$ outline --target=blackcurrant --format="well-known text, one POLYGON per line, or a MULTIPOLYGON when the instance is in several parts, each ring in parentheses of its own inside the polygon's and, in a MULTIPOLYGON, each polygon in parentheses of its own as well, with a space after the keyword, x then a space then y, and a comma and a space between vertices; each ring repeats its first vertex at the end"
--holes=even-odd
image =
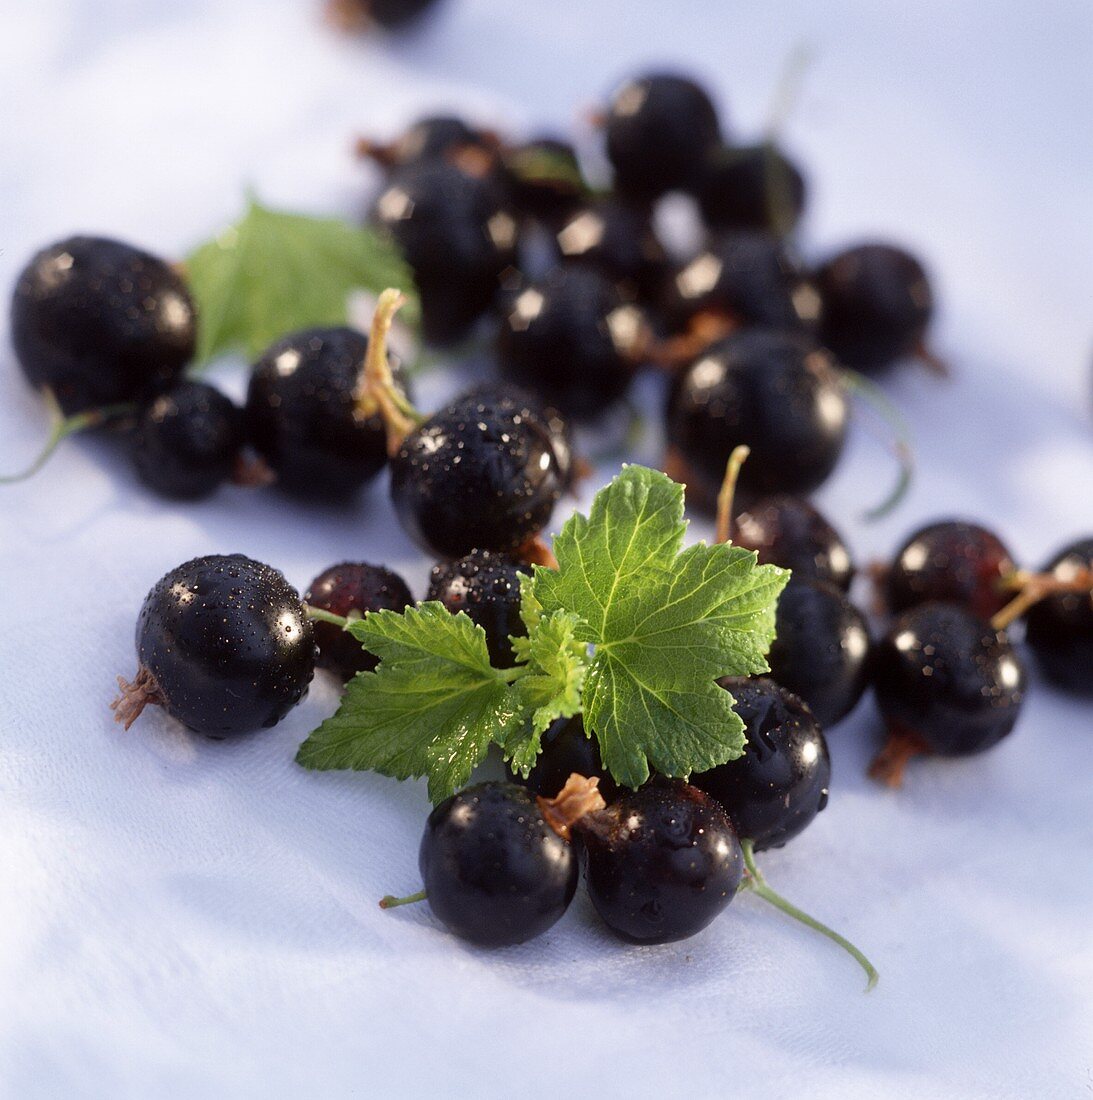
MULTIPOLYGON (((1034 605, 1027 614, 1027 640, 1042 671, 1049 680, 1066 690, 1087 695, 1093 694, 1093 592, 1076 592, 1052 595, 1034 605)), ((1066 547, 1049 562, 1045 571, 1064 582, 1074 579, 1081 571, 1093 569, 1093 537, 1075 541, 1066 547)))
POLYGON ((934 307, 932 288, 920 261, 903 249, 885 244, 864 244, 843 251, 822 265, 815 276, 822 303, 821 340, 845 365, 864 372, 880 370, 901 358, 920 351, 934 307))
POLYGON ((892 624, 886 636, 876 645, 872 665, 872 680, 877 701, 890 732, 889 742, 873 764, 872 775, 897 786, 909 757, 924 752, 948 756, 975 754, 989 749, 1013 730, 1023 702, 1026 679, 1023 664, 1004 634, 957 604, 925 603, 901 614, 892 624))
POLYGON ((628 81, 617 90, 607 110, 604 122, 607 154, 613 168, 615 189, 622 195, 642 200, 652 200, 671 190, 689 188, 698 182, 704 164, 720 137, 720 126, 716 109, 706 91, 692 80, 675 74, 651 73, 628 81))
POLYGON ((454 561, 438 563, 431 571, 427 599, 439 601, 454 614, 463 611, 477 625, 483 627, 491 663, 496 667, 511 667, 516 662, 509 636, 525 636, 528 630, 520 616, 520 591, 521 577, 531 572, 529 567, 506 555, 484 550, 476 550, 454 561))
POLYGON ((526 787, 535 794, 547 798, 557 795, 572 774, 599 778, 598 790, 607 801, 611 801, 617 791, 616 785, 604 769, 596 740, 587 734, 580 714, 570 718, 559 718, 542 734, 540 754, 526 779, 516 773, 511 774, 512 781, 526 787))
POLYGON ((17 277, 11 305, 11 336, 16 358, 29 381, 36 387, 49 387, 67 416, 96 407, 136 400, 158 392, 176 378, 195 354, 197 313, 182 278, 164 261, 131 245, 105 238, 77 236, 57 242, 35 255, 17 277))
POLYGON ((197 499, 209 495, 231 477, 245 441, 245 430, 243 412, 227 397, 214 387, 203 382, 181 381, 142 406, 131 441, 131 456, 140 479, 158 494, 174 499, 197 499))
POLYGON ((347 326, 309 329, 287 335, 269 348, 252 367, 245 411, 249 441, 275 474, 278 487, 304 499, 344 500, 356 493, 385 466, 387 458, 385 426, 380 416, 361 416, 357 408, 358 386, 369 338, 347 326))
POLYGON ((715 148, 707 160, 696 188, 696 197, 703 220, 711 230, 764 230, 781 235, 791 232, 796 225, 804 208, 806 195, 805 180, 797 166, 776 145, 765 143, 752 146, 715 148))
POLYGON ((220 738, 273 726, 304 696, 315 668, 315 645, 312 628, 298 595, 279 571, 241 555, 209 555, 184 563, 166 574, 150 591, 140 612, 136 633, 138 673, 132 684, 118 678, 122 693, 113 705, 117 719, 130 726, 147 704, 161 705, 167 713, 198 733, 220 738))
POLYGON ((414 23, 436 4, 437 0, 327 0, 330 17, 336 24, 347 30, 357 30, 378 27, 388 30, 399 31, 414 23))
MULTIPOLYGON (((305 603, 343 617, 381 610, 401 612, 413 603, 413 598, 404 580, 396 573, 382 566, 361 562, 345 562, 327 568, 312 581, 304 597, 305 603)), ((330 623, 314 622, 313 629, 315 642, 318 647, 317 665, 348 681, 359 671, 370 671, 376 667, 379 659, 362 648, 360 642, 349 633, 330 623)))
POLYGON ((582 839, 586 882, 592 903, 605 923, 620 937, 632 943, 653 944, 670 942, 690 937, 708 926, 732 901, 743 875, 743 858, 738 838, 725 811, 715 800, 695 787, 675 782, 648 786, 624 794, 601 811, 588 814, 575 823, 574 831, 582 839))
POLYGON ((801 335, 761 330, 744 330, 713 345, 674 380, 667 406, 667 433, 673 475, 687 485, 690 500, 709 508, 715 501, 730 453, 740 444, 749 445, 752 457, 740 473, 740 488, 753 493, 805 493, 819 486, 833 471, 845 443, 849 413, 847 398, 832 358, 801 335))
POLYGON ((943 521, 930 524, 914 532, 900 549, 885 575, 885 598, 889 611, 899 612, 919 604, 932 601, 957 603, 981 619, 989 619, 1012 598, 1004 583, 1016 570, 1012 555, 996 534, 977 524, 958 521, 943 521))
POLYGON ((805 701, 823 728, 834 725, 854 709, 868 685, 871 638, 865 617, 850 601, 844 592, 827 582, 793 577, 780 596, 776 615, 776 637, 769 651, 770 676, 779 684, 805 701))
POLYGON ((552 137, 541 137, 505 150, 502 160, 509 179, 513 203, 520 213, 549 225, 555 225, 577 207, 589 190, 572 144, 552 137))
POLYGON ((819 299, 815 289, 786 245, 774 235, 759 231, 740 231, 716 235, 701 253, 684 265, 666 282, 661 308, 671 331, 682 331, 693 325, 696 318, 712 316, 728 319, 740 324, 792 330, 814 326, 819 312, 819 299))
POLYGON ((478 548, 510 553, 535 537, 548 522, 565 483, 549 428, 537 418, 524 416, 518 408, 472 395, 447 405, 407 435, 391 462, 391 496, 401 523, 413 540, 441 557, 457 558, 478 548))
POLYGON ((502 320, 497 345, 501 373, 506 379, 537 394, 569 415, 587 418, 599 413, 625 394, 633 376, 644 333, 643 317, 635 306, 623 302, 615 286, 593 270, 565 265, 552 270, 544 279, 519 291, 502 320))
POLYGON ((756 551, 760 562, 790 569, 795 579, 813 579, 827 581, 844 590, 848 590, 854 574, 854 567, 848 547, 841 536, 822 514, 805 498, 783 494, 757 499, 735 517, 732 539, 736 544, 756 551))
POLYGON ((469 787, 438 805, 429 816, 420 847, 419 864, 431 910, 452 933, 475 944, 493 947, 522 943, 548 930, 565 912, 576 891, 578 866, 573 847, 548 824, 530 791, 511 783, 486 782, 469 787))
POLYGON ((466 150, 476 150, 493 155, 496 143, 491 135, 470 125, 466 120, 456 116, 426 116, 415 122, 390 143, 380 144, 369 141, 358 142, 358 151, 389 168, 401 168, 417 162, 457 155, 466 150))
POLYGON ((421 299, 424 336, 430 343, 449 344, 463 337, 476 320, 488 309, 498 292, 502 274, 516 264, 517 220, 508 204, 504 189, 491 174, 477 175, 440 159, 413 162, 395 173, 374 206, 374 220, 391 234, 414 274, 421 299))
POLYGON ((715 798, 726 811, 738 835, 752 841, 756 851, 782 846, 802 831, 827 804, 831 770, 829 752, 819 722, 803 701, 768 678, 747 679, 725 678, 718 682, 733 695, 735 711, 745 723, 746 744, 743 756, 690 779, 692 783, 715 798))
POLYGON ((560 257, 566 262, 586 265, 593 268, 616 285, 627 300, 652 300, 658 297, 669 268, 666 252, 655 232, 648 210, 641 206, 616 199, 600 199, 575 210, 557 232, 555 240, 560 257))

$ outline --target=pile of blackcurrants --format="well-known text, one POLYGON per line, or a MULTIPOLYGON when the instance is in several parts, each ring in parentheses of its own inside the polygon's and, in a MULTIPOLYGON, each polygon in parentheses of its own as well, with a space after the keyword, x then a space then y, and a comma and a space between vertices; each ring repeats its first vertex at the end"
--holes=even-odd
MULTIPOLYGON (((226 481, 271 482, 297 498, 349 501, 388 465, 393 508, 408 535, 438 558, 427 595, 483 627, 493 665, 513 665, 512 638, 521 636, 520 583, 530 564, 552 560, 540 537, 562 492, 581 474, 570 423, 594 421, 625 398, 640 366, 667 370, 665 467, 687 486, 690 504, 719 512, 719 535, 794 573, 779 605, 769 678, 727 683, 748 733, 745 755, 686 783, 656 779, 637 791, 617 790, 578 717, 556 721, 529 776, 469 787, 432 811, 421 847, 421 868, 431 907, 453 932, 485 945, 521 942, 550 927, 572 900, 580 857, 595 909, 623 939, 659 943, 699 932, 746 886, 813 924, 772 893, 755 866, 752 853, 792 840, 827 803, 830 766, 823 730, 845 718, 871 683, 890 735, 872 773, 895 784, 913 754, 974 754, 1011 731, 1025 693, 1025 669, 1006 632, 1018 620, 1047 677, 1072 692, 1093 690, 1093 539, 1068 546, 1040 574, 1019 570, 998 538, 971 523, 943 522, 916 532, 881 579, 884 608, 895 617, 879 643, 847 594, 856 571, 843 538, 804 497, 830 476, 844 447, 851 389, 903 358, 921 356, 933 299, 918 260, 891 244, 863 243, 814 266, 803 265, 791 242, 807 197, 804 176, 775 141, 729 144, 709 95, 689 78, 654 73, 624 83, 600 118, 614 188, 595 193, 572 146, 551 137, 513 145, 456 117, 425 118, 389 144, 360 143, 386 174, 371 216, 399 247, 415 278, 427 343, 451 346, 478 332, 491 332, 497 373, 427 417, 416 409, 385 341, 401 296, 382 294, 370 336, 344 326, 288 333, 254 363, 243 410, 206 382, 186 378, 199 320, 182 271, 132 246, 100 238, 72 237, 38 253, 19 277, 12 305, 13 347, 25 373, 59 408, 55 437, 115 420, 124 427, 138 474, 157 493, 184 500, 207 496, 226 481), (678 190, 691 194, 709 237, 698 254, 674 261, 655 232, 656 203, 678 190), (724 471, 741 445, 751 449, 734 507, 724 471)), ((137 629, 138 672, 113 705, 126 726, 154 703, 195 731, 219 738, 273 725, 304 695, 317 663, 347 680, 377 661, 333 621, 414 603, 405 581, 380 565, 352 562, 333 566, 314 579, 303 601, 276 570, 237 555, 196 559, 168 573, 147 596, 137 629)))

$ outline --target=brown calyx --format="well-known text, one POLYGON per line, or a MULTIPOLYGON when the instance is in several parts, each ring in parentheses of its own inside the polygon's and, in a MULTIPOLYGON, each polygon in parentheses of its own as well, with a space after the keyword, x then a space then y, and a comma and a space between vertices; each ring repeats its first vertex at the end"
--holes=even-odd
POLYGON ((371 24, 368 9, 368 4, 362 0, 327 0, 324 9, 324 16, 329 25, 342 32, 349 33, 358 33, 368 28, 371 24))
POLYGON ((948 363, 940 357, 923 341, 918 344, 913 353, 914 357, 926 367, 928 371, 937 377, 947 379, 951 377, 952 373, 948 363))
POLYGON ((887 564, 879 560, 874 560, 866 566, 865 573, 870 583, 871 593, 870 607, 875 615, 882 617, 888 614, 888 608, 886 592, 890 568, 887 564))
POLYGON ((722 312, 714 311, 701 311, 689 320, 687 332, 657 341, 652 341, 645 350, 645 359, 657 367, 670 372, 677 372, 687 367, 714 343, 729 335, 740 327, 736 319, 722 312))
POLYGON ((515 551, 515 557, 520 561, 532 565, 539 565, 549 569, 558 570, 558 561, 552 549, 546 542, 541 534, 534 536, 526 541, 515 551))
POLYGON ((893 725, 890 729, 886 742, 880 751, 874 758, 868 769, 869 777, 893 789, 897 789, 902 786, 904 774, 909 761, 918 755, 928 755, 931 751, 927 743, 920 735, 909 729, 900 725, 893 725))
POLYGON ((117 677, 119 695, 109 704, 114 713, 115 721, 123 723, 127 731, 141 714, 145 706, 152 705, 163 706, 165 701, 154 678, 148 669, 141 666, 134 680, 129 682, 122 676, 117 677))
POLYGON ((234 484, 248 488, 260 488, 269 486, 275 483, 277 479, 276 473, 260 455, 245 455, 240 453, 235 460, 230 481, 234 484))
POLYGON ((572 773, 561 790, 552 798, 537 796, 536 803, 548 824, 564 840, 570 841, 572 826, 587 814, 596 812, 605 808, 606 803, 598 789, 599 777, 583 777, 578 773, 572 773))

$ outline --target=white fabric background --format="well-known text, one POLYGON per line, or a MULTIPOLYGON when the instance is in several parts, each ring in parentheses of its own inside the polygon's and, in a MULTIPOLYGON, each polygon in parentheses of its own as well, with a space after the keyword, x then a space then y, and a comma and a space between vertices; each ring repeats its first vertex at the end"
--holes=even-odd
MULTIPOLYGON (((583 898, 551 933, 524 948, 482 953, 444 935, 424 907, 382 914, 378 896, 417 888, 416 849, 426 807, 423 787, 365 775, 307 775, 291 762, 296 744, 336 703, 326 680, 274 731, 225 745, 188 737, 151 712, 126 735, 108 713, 114 674, 132 672, 132 622, 146 590, 170 566, 199 553, 241 551, 280 566, 301 587, 328 562, 359 557, 388 561, 422 593, 427 564, 400 535, 380 487, 352 512, 311 511, 268 494, 229 490, 197 507, 168 507, 145 493, 105 441, 71 443, 34 482, 0 491, 0 1093, 8 1097, 557 1095, 837 1097, 1078 1097, 1093 1091, 1093 727, 1089 710, 1033 682, 1019 731, 993 753, 971 761, 916 764, 902 793, 881 792, 861 776, 878 731, 871 703, 831 735, 835 774, 830 808, 799 841, 764 860, 773 884, 860 942, 883 972, 869 997, 851 960, 748 897, 702 937, 657 949, 625 948, 602 931, 583 898)), ((930 257, 943 303, 936 341, 956 371, 950 384, 908 367, 890 385, 916 431, 922 468, 906 506, 873 527, 856 518, 883 491, 891 472, 884 451, 861 429, 820 502, 847 530, 860 561, 889 551, 915 522, 955 511, 990 521, 1029 563, 1093 526, 1091 392, 1093 10, 1085 3, 761 3, 453 0, 427 29, 398 43, 348 43, 320 27, 313 0, 0 0, 0 293, 34 247, 74 230, 112 233, 176 256, 235 215, 248 182, 270 202, 355 214, 373 179, 346 154, 354 131, 390 132, 419 110, 452 104, 512 127, 569 123, 620 76, 647 62, 680 62, 712 82, 738 135, 757 131, 784 59, 803 40, 818 56, 786 138, 811 170, 810 246, 818 252, 870 233, 894 234, 930 257)), ((20 465, 45 432, 44 413, 17 373, 5 343, 0 366, 0 467, 20 465)))

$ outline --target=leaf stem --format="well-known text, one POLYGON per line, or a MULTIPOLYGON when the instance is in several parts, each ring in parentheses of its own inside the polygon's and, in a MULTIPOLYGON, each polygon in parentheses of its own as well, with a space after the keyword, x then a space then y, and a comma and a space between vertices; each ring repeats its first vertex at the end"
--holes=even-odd
POLYGON ((732 452, 727 462, 725 474, 717 499, 716 529, 715 540, 718 544, 730 542, 733 518, 732 514, 736 488, 741 467, 750 454, 750 448, 745 445, 738 445, 732 452))
POLYGON ((62 441, 69 436, 105 424, 111 420, 134 412, 137 406, 132 403, 111 405, 90 409, 69 417, 65 416, 52 390, 44 387, 42 394, 48 410, 50 421, 50 432, 45 445, 28 467, 14 474, 0 476, 0 484, 13 484, 30 478, 43 467, 62 441))
POLYGON ((379 903, 380 908, 387 909, 409 904, 414 904, 427 899, 427 892, 423 889, 415 893, 402 897, 387 895, 382 898, 379 903))
POLYGON ((758 896, 794 919, 833 941, 851 955, 865 971, 868 980, 866 991, 872 990, 879 978, 878 972, 865 955, 847 939, 794 905, 771 888, 755 863, 753 841, 744 839, 741 844, 748 875, 743 888, 749 889, 758 896))

